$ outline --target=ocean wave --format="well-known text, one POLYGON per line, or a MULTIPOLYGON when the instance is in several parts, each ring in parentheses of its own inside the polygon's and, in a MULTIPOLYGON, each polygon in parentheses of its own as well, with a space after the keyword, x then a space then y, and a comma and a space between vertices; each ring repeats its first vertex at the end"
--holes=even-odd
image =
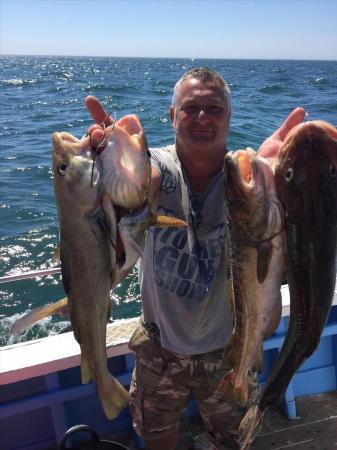
POLYGON ((273 68, 272 73, 283 74, 288 72, 289 71, 285 68, 280 68, 278 67, 274 69, 273 68))
POLYGON ((11 334, 11 328, 14 322, 32 310, 28 309, 22 314, 15 314, 12 316, 4 318, 0 320, 0 346, 11 345, 27 341, 29 340, 41 338, 66 332, 71 330, 70 322, 63 320, 56 321, 51 317, 47 317, 41 320, 37 323, 17 334, 11 334))
POLYGON ((36 79, 31 80, 27 80, 19 78, 14 78, 12 79, 6 79, 0 80, 0 86, 3 85, 7 85, 20 86, 28 84, 34 84, 38 82, 38 80, 36 79))
POLYGON ((308 80, 307 83, 310 85, 327 85, 329 84, 329 80, 327 78, 323 77, 319 77, 314 79, 313 78, 308 80))
POLYGON ((259 92, 267 94, 277 94, 284 89, 282 84, 278 83, 268 86, 264 86, 264 87, 258 89, 258 93, 259 92))

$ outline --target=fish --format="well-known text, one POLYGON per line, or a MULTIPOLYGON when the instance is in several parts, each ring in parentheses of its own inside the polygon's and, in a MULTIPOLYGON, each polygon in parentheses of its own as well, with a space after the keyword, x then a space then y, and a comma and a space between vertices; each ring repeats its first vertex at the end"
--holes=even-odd
MULTIPOLYGON (((129 393, 110 373, 107 366, 106 351, 106 326, 111 314, 110 290, 121 282, 140 256, 146 229, 150 226, 162 225, 161 217, 152 215, 146 201, 150 184, 150 166, 145 136, 139 120, 136 116, 130 115, 112 126, 107 132, 108 139, 105 148, 99 151, 91 147, 89 135, 81 140, 66 132, 52 134, 52 149, 54 188, 59 217, 61 270, 64 289, 67 295, 71 322, 75 338, 79 342, 81 350, 81 367, 82 383, 96 382, 100 400, 107 419, 114 419, 129 402, 129 393), (133 185, 130 180, 138 167, 140 176, 133 178, 133 185), (128 242, 134 233, 139 242, 128 242), (128 218, 130 211, 135 212, 132 219, 128 218)), ((168 218, 169 226, 173 226, 187 223, 168 218)))
POLYGON ((285 223, 286 249, 286 269, 290 295, 290 315, 288 329, 280 352, 257 403, 248 410, 240 425, 240 438, 241 450, 248 450, 260 427, 264 413, 270 406, 279 404, 294 374, 304 361, 316 350, 329 313, 334 294, 336 275, 337 217, 337 129, 328 123, 323 121, 310 121, 296 126, 288 134, 280 150, 275 169, 275 182, 278 196, 286 212, 285 223))
POLYGON ((10 334, 18 334, 30 327, 41 320, 52 315, 58 315, 63 318, 69 315, 68 300, 67 298, 63 298, 55 303, 52 303, 45 305, 42 307, 35 308, 22 316, 13 323, 10 329, 10 334))
POLYGON ((102 195, 106 195, 112 202, 115 206, 119 206, 126 210, 134 210, 139 208, 146 203, 150 185, 151 170, 148 146, 143 128, 138 117, 133 114, 128 114, 106 129, 107 136, 113 137, 107 140, 104 150, 97 152, 97 162, 102 179, 101 183, 102 189, 102 195))
POLYGON ((229 359, 233 368, 222 379, 219 387, 227 399, 242 407, 246 407, 251 400, 249 390, 250 381, 262 370, 263 360, 263 341, 274 333, 281 318, 282 304, 280 291, 284 265, 284 211, 276 194, 273 172, 266 160, 258 156, 254 150, 248 149, 228 153, 225 158, 226 175, 225 188, 230 244, 230 295, 234 318, 234 329, 232 335, 225 345, 225 354, 229 359))

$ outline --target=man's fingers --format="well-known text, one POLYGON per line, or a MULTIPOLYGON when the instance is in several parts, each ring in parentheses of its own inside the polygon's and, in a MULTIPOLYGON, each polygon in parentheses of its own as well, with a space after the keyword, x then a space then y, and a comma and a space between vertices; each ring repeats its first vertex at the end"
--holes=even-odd
POLYGON ((90 136, 90 143, 92 147, 97 147, 98 145, 102 140, 104 136, 104 130, 100 125, 96 124, 94 124, 88 129, 88 133, 90 136))
POLYGON ((113 124, 113 120, 105 111, 103 107, 97 98, 93 96, 88 96, 85 100, 86 107, 87 107, 93 119, 96 123, 89 128, 88 133, 90 136, 90 143, 92 147, 97 147, 102 141, 104 137, 105 133, 105 127, 113 124))
POLYGON ((93 119, 96 123, 104 123, 105 126, 111 125, 113 123, 113 119, 106 113, 103 107, 97 98, 93 96, 88 96, 85 100, 86 107, 87 107, 93 119))
POLYGON ((295 126, 303 122, 306 112, 304 108, 300 107, 296 108, 290 113, 276 133, 282 142, 284 140, 290 130, 295 126))

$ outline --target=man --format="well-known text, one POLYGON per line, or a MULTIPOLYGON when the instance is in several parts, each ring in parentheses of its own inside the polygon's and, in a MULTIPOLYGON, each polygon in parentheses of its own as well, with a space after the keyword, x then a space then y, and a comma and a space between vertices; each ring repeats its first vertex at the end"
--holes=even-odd
MULTIPOLYGON (((136 365, 130 390, 131 396, 130 408, 133 416, 135 429, 146 441, 150 450, 175 450, 178 444, 180 419, 190 397, 194 393, 206 431, 193 448, 221 449, 236 448, 236 430, 244 411, 228 403, 216 386, 230 367, 223 355, 223 348, 232 331, 232 319, 226 299, 227 274, 225 245, 224 182, 224 159, 231 112, 229 87, 219 74, 208 69, 198 68, 186 73, 177 83, 174 90, 170 116, 176 137, 175 145, 151 150, 152 172, 150 199, 153 212, 175 216, 188 222, 187 229, 151 229, 148 233, 139 271, 143 316, 141 323, 130 340, 130 347, 136 354, 136 365)), ((304 119, 304 110, 298 107, 290 115, 279 130, 263 143, 259 153, 270 159, 274 158, 288 131, 304 119)), ((98 101, 90 96, 86 102, 95 122, 111 123, 98 101)), ((105 133, 97 124, 90 128, 91 141, 95 146, 105 133)), ((255 388, 252 384, 252 395, 255 388)))

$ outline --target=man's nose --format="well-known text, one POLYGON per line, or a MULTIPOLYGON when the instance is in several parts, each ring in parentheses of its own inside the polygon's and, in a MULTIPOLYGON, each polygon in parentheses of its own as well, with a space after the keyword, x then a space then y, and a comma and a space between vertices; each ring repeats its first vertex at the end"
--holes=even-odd
POLYGON ((201 108, 198 112, 196 117, 199 122, 207 122, 209 119, 208 115, 205 109, 201 108))

